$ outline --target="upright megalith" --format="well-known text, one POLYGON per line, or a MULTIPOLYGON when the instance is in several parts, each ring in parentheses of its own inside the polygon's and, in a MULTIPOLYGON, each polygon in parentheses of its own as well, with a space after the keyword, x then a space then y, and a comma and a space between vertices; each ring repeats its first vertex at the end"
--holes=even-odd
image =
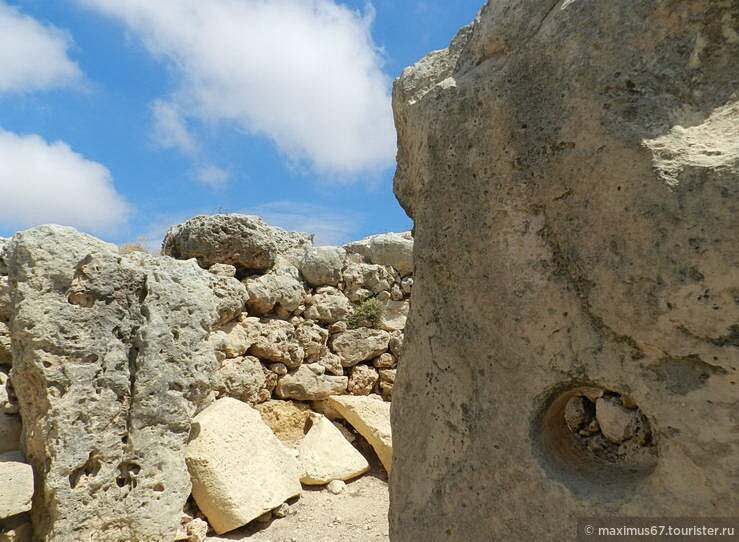
POLYGON ((589 0, 500 0, 486 4, 473 24, 461 30, 447 50, 434 52, 404 72, 393 88, 399 148, 395 193, 415 222, 413 301, 393 401, 394 466, 391 478, 391 532, 395 542, 423 540, 488 541, 574 540, 577 516, 732 516, 739 507, 739 434, 736 430, 736 403, 739 392, 739 309, 737 283, 739 272, 739 130, 739 4, 730 0, 589 0))
POLYGON ((217 361, 208 337, 212 327, 238 314, 248 294, 234 278, 220 277, 200 269, 194 261, 185 262, 138 253, 121 255, 116 247, 66 227, 43 226, 15 234, 4 252, 10 287, 10 325, 13 347, 12 381, 23 422, 22 448, 34 471, 35 485, 32 514, 36 540, 52 542, 86 541, 131 542, 171 541, 180 524, 182 508, 192 489, 184 455, 194 414, 211 400, 217 361))

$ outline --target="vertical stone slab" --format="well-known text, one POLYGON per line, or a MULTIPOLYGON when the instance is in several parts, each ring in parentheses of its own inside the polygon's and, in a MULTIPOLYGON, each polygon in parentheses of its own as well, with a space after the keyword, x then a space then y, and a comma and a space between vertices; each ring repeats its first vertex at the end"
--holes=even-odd
POLYGON ((32 516, 38 541, 169 541, 179 526, 181 510, 190 492, 190 481, 184 457, 193 414, 206 401, 217 363, 207 339, 211 326, 220 320, 226 302, 215 297, 210 282, 220 279, 198 268, 194 262, 183 262, 137 253, 121 256, 116 247, 62 226, 43 226, 14 235, 5 254, 11 286, 11 321, 14 361, 11 377, 18 397, 23 423, 23 443, 27 458, 33 465, 36 483, 32 516))
POLYGON ((403 73, 394 88, 394 107, 400 143, 394 193, 415 221, 413 302, 393 396, 394 463, 391 478, 391 538, 396 542, 423 540, 488 541, 574 540, 577 516, 732 516, 739 507, 739 436, 735 430, 739 363, 737 280, 739 272, 738 135, 739 15, 735 1, 503 0, 486 4, 473 24, 461 31, 447 50, 433 53, 403 73), (620 407, 638 406, 650 427, 656 462, 631 463, 628 454, 610 461, 597 458, 566 425, 569 401, 591 395, 597 404, 599 393, 620 407))

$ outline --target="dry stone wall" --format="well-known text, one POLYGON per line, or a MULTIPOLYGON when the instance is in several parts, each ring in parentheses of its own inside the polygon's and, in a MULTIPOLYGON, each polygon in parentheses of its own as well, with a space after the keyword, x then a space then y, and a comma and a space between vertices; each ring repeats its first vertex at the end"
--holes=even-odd
POLYGON ((736 1, 501 0, 487 3, 472 25, 461 30, 448 49, 431 53, 396 80, 393 99, 400 146, 394 192, 415 221, 415 279, 413 303, 392 409, 395 460, 391 480, 391 537, 398 542, 422 540, 477 541, 574 540, 577 516, 732 516, 739 507, 739 437, 735 426, 739 362, 737 280, 739 265, 738 152, 739 10, 736 1))
MULTIPOLYGON (((363 395, 380 406, 380 421, 389 426, 388 409, 410 301, 412 240, 408 234, 387 234, 341 247, 314 247, 308 236, 271 227, 255 216, 221 215, 197 218, 172 228, 164 242, 164 257, 125 251, 67 227, 41 226, 0 241, 0 535, 0 540, 59 542, 77 541, 144 542, 183 540, 201 542, 209 529, 221 534, 260 518, 285 516, 288 500, 301 492, 301 483, 322 485, 359 476, 368 469, 367 460, 350 444, 351 422, 330 421, 315 410, 328 413, 325 398, 347 394, 363 395)), ((372 443, 374 419, 357 429, 372 443)))

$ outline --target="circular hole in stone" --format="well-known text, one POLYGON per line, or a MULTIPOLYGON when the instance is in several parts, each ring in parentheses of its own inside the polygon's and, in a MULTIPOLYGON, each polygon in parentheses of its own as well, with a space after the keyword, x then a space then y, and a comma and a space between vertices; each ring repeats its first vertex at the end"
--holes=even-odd
POLYGON ((627 396, 595 386, 581 385, 562 389, 550 395, 534 424, 534 441, 538 443, 539 453, 551 476, 571 488, 577 493, 612 493, 630 489, 654 470, 658 459, 658 453, 654 435, 648 420, 639 407, 627 396))

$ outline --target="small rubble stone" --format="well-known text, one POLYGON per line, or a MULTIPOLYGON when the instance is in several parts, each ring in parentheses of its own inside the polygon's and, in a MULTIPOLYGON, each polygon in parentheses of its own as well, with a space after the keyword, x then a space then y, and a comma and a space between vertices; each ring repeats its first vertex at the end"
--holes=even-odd
POLYGON ((585 423, 591 421, 586 410, 583 397, 575 396, 570 399, 566 405, 564 413, 565 421, 569 429, 574 432, 578 431, 585 423))
POLYGON ((304 313, 305 317, 309 319, 327 324, 332 324, 339 321, 346 320, 354 311, 352 303, 342 292, 335 288, 329 287, 320 288, 312 297, 304 313))
POLYGON ((346 251, 341 247, 319 246, 307 250, 300 266, 300 270, 308 284, 312 286, 317 286, 328 285, 335 286, 341 281, 341 271, 346 254, 346 251))
POLYGON ((282 363, 290 369, 296 368, 302 363, 305 354, 295 335, 295 328, 287 321, 270 319, 260 323, 258 327, 259 334, 254 343, 249 349, 249 353, 263 360, 282 363))
POLYGON ((373 366, 379 369, 383 369, 392 368, 396 366, 397 362, 396 358, 391 353, 387 352, 382 354, 373 360, 373 366))
POLYGON ((353 367, 350 372, 347 390, 350 395, 369 395, 374 389, 378 382, 379 378, 377 370, 370 366, 364 364, 360 364, 353 367))
POLYGON ((208 268, 207 270, 216 275, 226 277, 235 277, 237 271, 235 266, 228 264, 219 263, 215 263, 208 268))
POLYGON ((0 519, 5 518, 26 512, 31 509, 31 502, 34 490, 34 479, 31 465, 24 463, 19 453, 10 452, 0 455, 0 519))
POLYGON ((283 518, 287 516, 290 512, 290 505, 287 503, 283 503, 272 511, 272 515, 277 518, 283 518))
POLYGON ((631 437, 632 416, 633 412, 623 407, 614 400, 609 398, 601 397, 596 402, 596 418, 600 427, 602 434, 610 441, 618 444, 631 437))
POLYGON ((336 376, 343 376, 344 372, 344 369, 339 356, 331 352, 326 349, 324 355, 317 360, 317 363, 323 366, 326 371, 336 376))
POLYGON ((331 346, 334 352, 342 358, 342 365, 345 367, 350 367, 355 365, 360 362, 372 359, 387 351, 390 336, 387 331, 373 329, 362 327, 363 328, 352 329, 334 336, 331 338, 331 346))
POLYGON ((220 384, 219 389, 222 396, 232 397, 246 402, 253 403, 257 402, 260 389, 264 388, 266 383, 264 372, 261 364, 257 358, 249 356, 223 360, 218 372, 220 384))
POLYGON ((348 378, 337 376, 319 375, 309 368, 305 366, 301 366, 295 371, 286 375, 279 379, 276 389, 276 395, 281 398, 308 401, 327 398, 328 396, 345 393, 348 383, 348 378))
POLYGON ((344 490, 347 484, 342 480, 333 480, 327 484, 326 489, 331 493, 335 495, 341 494, 344 490))
POLYGON ((207 522, 200 518, 194 518, 186 524, 186 530, 188 537, 188 542, 204 542, 206 539, 209 526, 207 522))

